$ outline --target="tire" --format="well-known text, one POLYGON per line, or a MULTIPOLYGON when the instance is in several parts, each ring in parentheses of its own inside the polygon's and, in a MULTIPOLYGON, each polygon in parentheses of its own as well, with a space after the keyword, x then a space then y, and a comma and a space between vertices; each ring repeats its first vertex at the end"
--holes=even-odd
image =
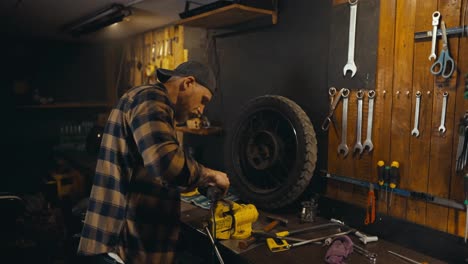
POLYGON ((315 132, 310 120, 304 111, 296 103, 282 96, 268 95, 255 98, 246 104, 227 135, 225 149, 226 169, 233 187, 243 201, 254 204, 258 207, 264 209, 279 209, 294 202, 304 191, 308 187, 316 165, 317 155, 317 144, 315 132))

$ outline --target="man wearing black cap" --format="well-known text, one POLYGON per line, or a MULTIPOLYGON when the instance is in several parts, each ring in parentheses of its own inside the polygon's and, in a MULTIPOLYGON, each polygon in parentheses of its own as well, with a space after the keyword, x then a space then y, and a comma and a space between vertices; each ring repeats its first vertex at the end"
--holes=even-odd
POLYGON ((175 70, 157 69, 158 84, 134 87, 124 94, 110 114, 103 136, 94 180, 78 251, 80 255, 93 256, 95 261, 101 263, 172 263, 178 238, 180 215, 180 188, 189 190, 201 185, 216 185, 226 192, 229 186, 229 180, 225 173, 207 168, 193 160, 180 146, 175 133, 175 122, 185 122, 192 113, 198 114, 203 113, 205 107, 215 92, 216 82, 213 72, 200 62, 190 61, 181 64, 175 70))

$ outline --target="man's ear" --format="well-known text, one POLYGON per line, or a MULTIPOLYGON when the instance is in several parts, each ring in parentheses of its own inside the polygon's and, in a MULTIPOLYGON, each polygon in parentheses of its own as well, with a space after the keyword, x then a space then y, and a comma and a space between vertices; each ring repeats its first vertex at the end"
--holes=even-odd
POLYGON ((181 91, 185 91, 189 89, 193 88, 193 87, 195 84, 195 78, 192 76, 188 76, 186 77, 185 77, 183 82, 182 83, 181 87, 181 91))

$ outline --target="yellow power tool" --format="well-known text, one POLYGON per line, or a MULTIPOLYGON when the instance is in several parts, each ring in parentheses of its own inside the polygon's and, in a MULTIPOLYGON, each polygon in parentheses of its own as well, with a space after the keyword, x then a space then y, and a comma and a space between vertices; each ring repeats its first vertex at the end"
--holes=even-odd
MULTIPOLYGON (((239 204, 231 201, 219 200, 217 203, 214 213, 215 222, 216 230, 216 239, 245 239, 251 236, 252 230, 252 225, 258 218, 258 212, 255 206, 251 204, 239 204)), ((213 217, 209 220, 213 223, 213 217)))

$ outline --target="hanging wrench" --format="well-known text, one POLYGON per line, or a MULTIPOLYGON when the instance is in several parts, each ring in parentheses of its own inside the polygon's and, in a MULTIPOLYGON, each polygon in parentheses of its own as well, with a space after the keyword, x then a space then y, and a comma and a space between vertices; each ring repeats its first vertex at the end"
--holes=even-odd
POLYGON ((440 125, 438 129, 440 133, 440 134, 444 134, 446 130, 445 125, 446 109, 448 96, 448 92, 446 90, 443 94, 443 102, 442 107, 441 118, 440 125))
POLYGON ((332 122, 334 129, 336 125, 335 122, 334 112, 338 103, 339 103, 341 97, 342 89, 337 93, 337 92, 335 87, 330 87, 329 90, 329 98, 330 102, 329 113, 325 119, 322 124, 322 130, 327 131, 329 128, 330 124, 332 122), (337 99, 335 100, 334 101, 335 96, 335 94, 337 99))
POLYGON ((353 152, 359 151, 358 152, 359 156, 363 151, 363 147, 361 142, 362 128, 362 118, 363 98, 363 91, 361 90, 359 90, 356 95, 357 96, 358 108, 357 116, 356 143, 354 147, 353 152))
POLYGON ((351 76, 352 78, 356 74, 357 68, 354 61, 355 41, 356 22, 357 6, 358 0, 352 1, 353 0, 348 0, 348 1, 350 5, 350 16, 349 33, 348 54, 348 60, 346 65, 344 66, 343 71, 344 76, 346 76, 347 71, 351 71, 351 76))
POLYGON ((437 27, 439 23, 440 13, 439 11, 435 11, 432 15, 432 27, 433 25, 432 40, 431 53, 429 57, 429 60, 434 59, 435 61, 436 57, 435 50, 437 35, 437 27))
POLYGON ((414 128, 411 133, 413 136, 418 137, 419 137, 419 132, 418 128, 419 122, 419 115, 420 107, 421 93, 422 92, 418 91, 416 93, 416 100, 415 115, 414 128))
POLYGON ((342 89, 343 106, 342 119, 342 130, 341 143, 338 147, 338 154, 344 153, 343 154, 343 156, 346 157, 349 151, 349 149, 346 142, 347 140, 347 125, 348 105, 348 97, 350 93, 349 89, 343 88, 342 89))
POLYGON ((373 149, 373 144, 371 139, 372 135, 373 114, 373 112, 375 92, 374 90, 370 90, 369 92, 368 90, 368 113, 367 128, 367 132, 366 139, 364 142, 364 146, 363 144, 364 149, 368 149, 370 153, 373 149))

